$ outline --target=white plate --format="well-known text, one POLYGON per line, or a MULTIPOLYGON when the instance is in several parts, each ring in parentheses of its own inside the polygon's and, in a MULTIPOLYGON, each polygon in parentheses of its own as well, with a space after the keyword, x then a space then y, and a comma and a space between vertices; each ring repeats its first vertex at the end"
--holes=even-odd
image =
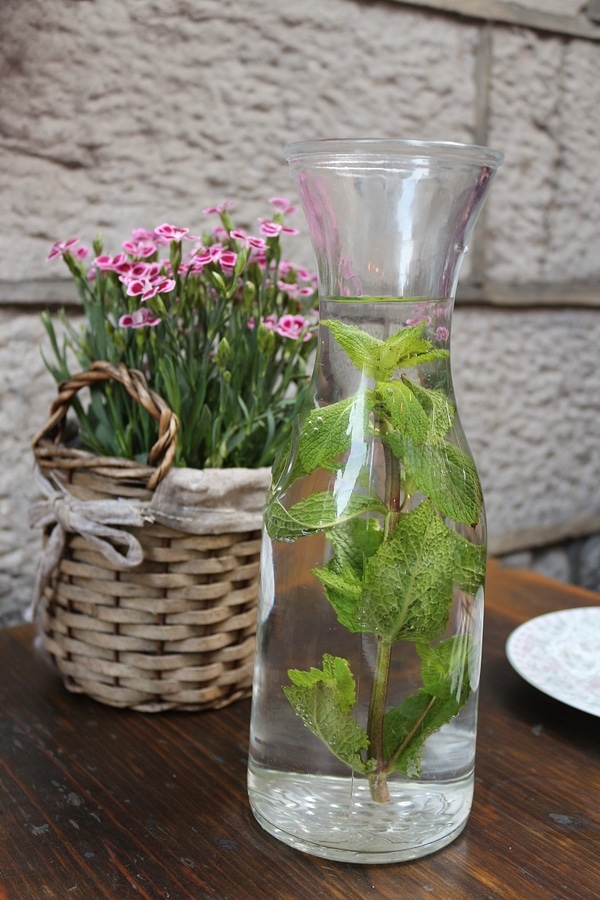
POLYGON ((511 665, 527 682, 548 695, 570 706, 596 716, 600 716, 600 606, 570 609, 539 616, 519 626, 509 637, 506 644, 506 654, 511 665))

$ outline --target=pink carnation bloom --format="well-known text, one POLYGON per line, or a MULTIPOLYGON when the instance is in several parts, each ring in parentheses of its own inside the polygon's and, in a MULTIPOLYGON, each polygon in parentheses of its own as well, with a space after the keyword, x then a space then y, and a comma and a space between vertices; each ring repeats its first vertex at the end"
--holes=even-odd
POLYGON ((163 223, 154 229, 154 236, 160 237, 169 241, 174 241, 181 242, 181 240, 189 234, 189 228, 180 228, 167 223, 163 223))
POLYGON ((203 214, 211 214, 215 213, 220 214, 224 212, 233 206, 234 200, 228 199, 222 204, 218 206, 208 207, 203 210, 203 214))
POLYGON ((221 252, 219 260, 223 269, 226 270, 233 270, 235 266, 237 258, 237 254, 232 251, 223 250, 225 251, 221 252))
POLYGON ((302 315, 288 315, 281 316, 275 328, 276 333, 283 337, 294 339, 301 339, 305 341, 310 340, 310 334, 308 328, 309 323, 302 315))
POLYGON ((241 243, 245 247, 261 250, 265 250, 266 244, 264 238, 256 237, 251 235, 247 235, 246 232, 241 229, 235 229, 231 231, 230 236, 241 243))
MULTIPOLYGON (((276 314, 271 314, 261 320, 261 324, 269 331, 275 331, 277 323, 277 318, 276 314)), ((255 321, 254 317, 250 317, 247 324, 250 329, 253 330, 255 326, 255 321)))
POLYGON ((112 271, 115 267, 114 262, 114 258, 109 255, 103 255, 95 257, 92 264, 102 271, 112 271))
POLYGON ((175 288, 176 282, 172 279, 165 278, 158 280, 145 277, 139 278, 129 278, 126 276, 121 279, 126 286, 127 295, 132 296, 139 296, 143 302, 152 298, 158 293, 165 293, 171 291, 175 288))
POLYGON ((149 308, 145 307, 134 311, 130 314, 126 314, 120 317, 119 322, 119 326, 137 328, 148 326, 152 327, 158 325, 161 321, 160 317, 156 316, 149 308))
POLYGON ((270 220, 261 217, 259 220, 261 223, 260 232, 268 237, 275 237, 282 233, 295 235, 299 233, 297 229, 291 228, 270 220))
POLYGON ((146 229, 141 228, 137 228, 132 230, 132 236, 135 241, 152 241, 154 237, 154 232, 146 229))
POLYGON ((157 250, 157 246, 155 242, 151 240, 137 240, 135 241, 127 241, 122 244, 123 249, 131 256, 145 258, 153 255, 157 250))
POLYGON ((285 197, 274 197, 269 200, 273 207, 284 215, 290 214, 296 211, 296 205, 291 205, 289 199, 285 197))
POLYGON ((47 262, 60 256, 64 256, 65 253, 71 251, 72 249, 79 241, 79 237, 74 237, 64 241, 55 242, 52 246, 47 257, 47 262))

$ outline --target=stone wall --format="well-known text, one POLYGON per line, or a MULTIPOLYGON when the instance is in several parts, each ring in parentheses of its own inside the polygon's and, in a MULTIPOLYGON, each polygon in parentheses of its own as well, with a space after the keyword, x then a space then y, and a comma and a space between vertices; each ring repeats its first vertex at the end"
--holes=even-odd
MULTIPOLYGON (((507 160, 496 181, 463 272, 453 334, 454 369, 460 410, 485 486, 492 553, 600 588, 600 383, 596 361, 600 332, 600 45, 597 40, 395 2, 297 0, 293 3, 222 0, 5 0, 0 7, 0 190, 4 201, 0 229, 0 451, 0 617, 18 621, 30 599, 40 538, 28 528, 26 510, 37 494, 28 440, 45 418, 55 388, 41 361, 40 308, 74 298, 60 266, 44 262, 51 242, 77 234, 89 243, 98 231, 115 251, 134 226, 152 227, 165 220, 202 229, 201 208, 235 196, 241 223, 251 226, 273 194, 294 195, 281 148, 289 140, 338 136, 380 136, 487 143, 505 151, 507 160)), ((306 238, 299 238, 294 255, 313 263, 306 238)))

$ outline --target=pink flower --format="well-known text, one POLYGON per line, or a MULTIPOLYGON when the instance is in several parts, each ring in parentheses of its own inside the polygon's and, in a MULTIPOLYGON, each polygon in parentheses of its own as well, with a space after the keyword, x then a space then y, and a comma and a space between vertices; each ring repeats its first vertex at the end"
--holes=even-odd
POLYGON ((261 223, 260 232, 268 237, 275 237, 282 233, 295 235, 299 233, 297 229, 291 228, 280 223, 275 222, 261 217, 259 220, 261 223))
POLYGON ((217 214, 221 214, 234 205, 234 200, 228 199, 222 204, 218 206, 208 207, 203 210, 203 214, 211 214, 215 213, 217 214))
POLYGON ((264 238, 247 235, 246 232, 241 229, 235 229, 230 232, 230 237, 240 242, 245 247, 261 250, 266 250, 266 242, 264 238))
POLYGON ((305 341, 310 340, 310 334, 308 329, 309 323, 302 315, 288 315, 281 316, 275 328, 276 333, 283 337, 294 339, 301 339, 305 341))
POLYGON ((421 316, 423 317, 407 319, 406 324, 408 326, 414 326, 423 323, 430 325, 432 320, 430 316, 421 316))
POLYGON ((281 212, 284 216, 292 213, 296 211, 296 205, 291 205, 289 199, 284 197, 272 197, 269 201, 277 211, 281 212))
MULTIPOLYGON (((271 314, 261 320, 261 324, 269 331, 274 331, 276 327, 277 323, 277 314, 271 314)), ((254 317, 250 317, 247 324, 250 329, 253 330, 255 326, 255 322, 254 317)))
POLYGON ((189 234, 189 228, 180 228, 163 222, 163 224, 154 229, 154 235, 169 241, 181 242, 181 240, 189 234))
POLYGON ((154 255, 157 250, 157 246, 155 242, 150 240, 136 240, 134 241, 127 241, 122 244, 123 249, 131 256, 145 258, 154 255))
POLYGON ((136 310, 130 314, 126 314, 120 317, 119 322, 119 327, 127 327, 138 328, 146 326, 152 327, 158 325, 161 321, 160 317, 156 316, 149 308, 145 307, 136 310))
POLYGON ((121 279, 126 286, 126 291, 127 295, 140 297, 142 301, 146 301, 160 293, 170 292, 175 288, 176 282, 172 279, 163 278, 158 280, 156 278, 152 279, 148 277, 133 278, 124 275, 121 279))
POLYGON ((438 326, 435 331, 435 335, 439 341, 444 341, 448 340, 450 333, 447 327, 443 326, 438 326))
POLYGON ((64 241, 55 242, 52 246, 47 257, 47 262, 60 256, 64 256, 65 253, 70 251, 79 241, 79 237, 74 237, 64 241))
POLYGON ((237 254, 232 251, 225 251, 221 252, 219 260, 223 269, 233 270, 235 266, 237 258, 237 254))
POLYGON ((249 247, 255 250, 266 250, 266 243, 264 239, 259 237, 249 236, 247 239, 247 243, 249 247))
POLYGON ((132 236, 135 241, 152 241, 154 237, 154 232, 146 229, 141 228, 137 228, 132 230, 132 236))

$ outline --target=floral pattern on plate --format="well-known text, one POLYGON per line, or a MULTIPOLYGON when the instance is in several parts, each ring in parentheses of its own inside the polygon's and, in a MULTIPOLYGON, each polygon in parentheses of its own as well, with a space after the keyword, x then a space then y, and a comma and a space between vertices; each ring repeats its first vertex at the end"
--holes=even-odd
POLYGON ((577 709, 600 717, 600 606, 563 610, 534 618, 521 625, 510 635, 506 644, 506 654, 511 665, 530 684, 550 696, 577 709))

